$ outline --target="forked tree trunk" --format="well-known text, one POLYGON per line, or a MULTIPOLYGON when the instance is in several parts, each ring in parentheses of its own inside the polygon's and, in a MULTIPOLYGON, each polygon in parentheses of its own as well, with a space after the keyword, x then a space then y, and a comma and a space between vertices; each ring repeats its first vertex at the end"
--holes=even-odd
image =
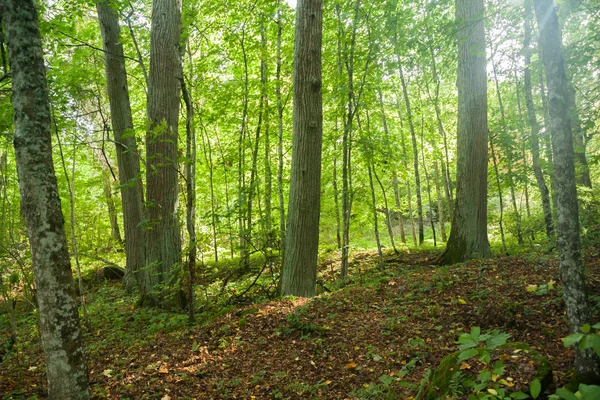
POLYGON ((34 277, 36 283, 42 345, 46 358, 46 375, 48 383, 48 395, 51 400, 84 400, 90 398, 87 367, 84 355, 78 311, 74 295, 73 278, 64 227, 64 221, 52 157, 49 100, 36 7, 33 0, 11 0, 3 2, 3 19, 7 40, 12 77, 12 95, 15 127, 14 146, 17 165, 22 214, 25 220, 31 249, 34 277))
POLYGON ((120 40, 119 22, 116 12, 110 6, 108 0, 103 0, 96 4, 101 31, 105 61, 105 68, 107 79, 107 88, 110 106, 112 127, 114 136, 119 174, 122 203, 126 261, 125 283, 128 288, 143 284, 139 272, 146 265, 145 258, 145 233, 142 224, 144 217, 143 185, 140 170, 140 159, 133 125, 124 58, 123 47, 120 40))
POLYGON ((186 306, 185 295, 179 288, 182 261, 180 228, 177 216, 178 208, 178 121, 180 101, 180 81, 182 77, 179 50, 179 42, 181 19, 181 3, 177 0, 153 0, 150 46, 150 65, 147 110, 150 125, 146 138, 146 147, 147 215, 148 219, 147 232, 146 258, 147 266, 142 290, 143 296, 142 303, 159 307, 186 306))
MULTIPOLYGON (((569 112, 568 89, 562 46, 562 39, 555 7, 552 0, 534 0, 536 18, 537 17, 542 57, 548 83, 548 98, 550 130, 552 141, 557 197, 557 234, 560 263, 560 277, 567 310, 569 324, 571 332, 578 332, 580 327, 587 323, 591 323, 591 311, 586 292, 585 278, 580 243, 577 194, 575 175, 575 157, 569 112)), ((575 368, 581 382, 590 384, 600 382, 600 364, 598 356, 590 349, 584 351, 576 350, 575 368)))
POLYGON ((323 0, 304 0, 299 2, 296 14, 294 53, 294 79, 293 134, 291 176, 285 251, 281 279, 281 294, 309 297, 316 295, 316 282, 319 234, 321 161, 323 121, 322 111, 321 52, 323 12, 323 0))
POLYGON ((483 258, 490 257, 491 253, 487 235, 487 169, 488 163, 487 140, 488 135, 487 106, 486 44, 484 25, 485 11, 484 0, 456 0, 456 20, 459 26, 458 35, 458 72, 457 83, 458 91, 457 168, 456 200, 451 231, 445 252, 440 257, 439 261, 443 264, 451 264, 474 258, 483 258))

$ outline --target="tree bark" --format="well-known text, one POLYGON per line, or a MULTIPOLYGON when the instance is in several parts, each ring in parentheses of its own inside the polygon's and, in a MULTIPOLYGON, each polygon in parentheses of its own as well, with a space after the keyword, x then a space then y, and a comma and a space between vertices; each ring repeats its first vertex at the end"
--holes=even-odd
POLYGON ((84 354, 78 311, 74 296, 73 278, 64 227, 64 222, 52 156, 49 101, 36 6, 32 0, 10 0, 3 3, 3 19, 7 40, 12 77, 12 87, 15 133, 14 144, 21 198, 21 210, 26 224, 32 255, 33 272, 36 284, 42 344, 46 357, 46 371, 49 398, 53 400, 77 400, 90 398, 87 367, 84 354))
MULTIPOLYGON (((507 145, 505 149, 507 164, 507 175, 513 209, 513 212, 515 216, 517 235, 518 244, 523 245, 523 240, 521 224, 521 216, 517 204, 516 197, 516 193, 513 174, 512 155, 512 150, 510 145, 507 145)), ((496 67, 493 55, 493 48, 490 62, 491 60, 493 74, 500 111, 500 114, 502 122, 502 128, 504 136, 508 136, 507 121, 497 76, 496 67)), ((500 140, 500 144, 504 143, 500 140)))
POLYGON ((179 53, 179 42, 181 19, 181 2, 173 0, 153 0, 150 45, 150 65, 147 110, 150 126, 146 137, 147 224, 146 262, 147 266, 142 291, 143 295, 142 304, 168 308, 177 304, 181 307, 185 306, 185 296, 179 287, 181 268, 181 242, 179 222, 177 217, 178 207, 178 123, 180 100, 180 81, 182 77, 179 53))
POLYGON ((133 124, 122 44, 120 40, 120 31, 118 18, 116 13, 109 4, 108 0, 103 0, 96 4, 101 31, 104 52, 108 94, 111 113, 111 119, 116 151, 120 183, 125 243, 126 263, 125 285, 130 288, 136 284, 141 285, 142 281, 139 271, 146 266, 145 241, 145 233, 142 225, 144 218, 144 211, 143 188, 141 177, 139 156, 133 124))
POLYGON ((487 172, 488 162, 487 139, 488 135, 487 106, 486 44, 484 26, 485 8, 483 0, 456 0, 456 20, 459 26, 458 35, 458 75, 457 79, 458 95, 457 156, 457 175, 456 200, 451 231, 445 252, 439 258, 439 263, 446 264, 461 262, 469 259, 490 257, 491 253, 487 236, 487 172))
POLYGON ((531 65, 531 51, 530 47, 531 39, 531 21, 533 16, 532 5, 532 0, 525 0, 524 28, 524 69, 523 82, 525 94, 525 100, 531 134, 529 142, 532 155, 532 164, 537 185, 540 192, 542 203, 546 233, 549 240, 552 240, 554 233, 554 229, 549 191, 547 186, 545 180, 540 161, 540 146, 539 142, 540 128, 536 115, 535 108, 533 101, 533 96, 530 65, 531 65))
MULTIPOLYGON (((560 261, 560 275, 570 328, 572 332, 578 332, 580 327, 591 322, 591 311, 587 297, 583 264, 580 243, 577 192, 575 174, 575 157, 569 112, 568 85, 565 69, 561 34, 553 0, 534 0, 535 12, 538 23, 540 47, 548 84, 548 109, 553 151, 554 167, 557 195, 557 238, 560 261)), ((600 379, 600 360, 591 349, 584 351, 576 350, 575 368, 580 381, 584 383, 597 383, 600 379)))
POLYGON ((413 165, 415 177, 415 188, 417 203, 418 231, 418 245, 422 244, 424 240, 424 232, 423 211, 421 191, 421 186, 419 170, 419 155, 417 147, 417 141, 414 126, 408 90, 400 60, 399 54, 398 57, 398 67, 401 80, 401 84, 404 98, 411 137, 413 156, 413 165))
POLYGON ((300 0, 297 6, 294 51, 294 97, 292 159, 285 253, 281 279, 281 294, 309 297, 316 295, 316 284, 320 207, 320 184, 323 120, 322 111, 322 89, 321 54, 323 7, 323 0, 300 0))

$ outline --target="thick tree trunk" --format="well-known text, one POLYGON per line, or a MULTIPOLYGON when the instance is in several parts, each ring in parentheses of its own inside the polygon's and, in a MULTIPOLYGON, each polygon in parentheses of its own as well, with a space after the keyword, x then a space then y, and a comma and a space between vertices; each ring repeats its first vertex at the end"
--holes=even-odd
POLYGON ((130 288, 137 284, 141 285, 142 281, 139 272, 146 265, 145 258, 145 233, 142 224, 144 217, 143 189, 140 171, 139 155, 133 125, 122 44, 120 40, 119 22, 116 12, 110 6, 108 0, 103 0, 96 4, 103 42, 108 95, 110 104, 112 128, 115 142, 121 193, 126 256, 126 271, 125 280, 126 286, 130 288))
POLYGON ((142 291, 143 295, 142 304, 164 307, 170 307, 174 305, 185 306, 185 296, 179 287, 182 259, 180 229, 177 216, 178 208, 178 127, 180 83, 182 77, 179 53, 179 42, 181 18, 181 2, 173 0, 153 0, 150 46, 150 65, 147 110, 150 125, 146 140, 147 217, 146 272, 142 291))
POLYGON ((546 184, 540 161, 540 146, 539 142, 540 128, 536 115, 535 108, 533 101, 533 96, 530 67, 531 63, 530 47, 531 39, 532 0, 525 0, 524 31, 524 71, 523 82, 525 94, 525 100, 531 133, 529 143, 531 148, 533 169, 537 185, 541 196, 547 239, 552 240, 554 233, 554 229, 549 191, 546 184))
POLYGON ((3 3, 3 19, 7 40, 12 77, 12 87, 15 133, 14 144, 21 198, 21 209, 26 225, 31 248, 33 269, 36 286, 42 343, 46 358, 46 371, 49 398, 53 400, 77 400, 90 398, 87 369, 82 341, 78 311, 74 295, 73 278, 64 228, 64 223, 52 155, 49 102, 36 7, 32 0, 10 0, 3 3))
MULTIPOLYGON (((569 113, 568 84, 565 69, 561 34, 553 0, 534 0, 535 12, 538 23, 541 53, 548 83, 549 126, 552 139, 554 166, 557 194, 557 234, 560 263, 560 275, 570 328, 572 332, 578 332, 579 328, 587 323, 591 323, 591 312, 586 292, 584 271, 580 245, 577 193, 575 177, 575 158, 569 113)), ((600 379, 600 366, 599 359, 592 350, 580 351, 576 349, 576 360, 575 364, 578 377, 585 383, 597 383, 600 379)))
POLYGON ((294 52, 294 97, 292 159, 285 253, 281 279, 281 295, 315 296, 318 252, 320 205, 320 184, 323 120, 322 111, 322 87, 321 56, 323 0, 301 0, 296 10, 296 20, 294 52))
POLYGON ((441 255, 439 261, 443 264, 451 264, 474 258, 485 258, 491 256, 487 233, 487 169, 488 163, 487 140, 488 134, 487 111, 487 88, 485 31, 484 26, 485 8, 483 0, 456 0, 456 20, 460 28, 458 32, 458 74, 457 83, 458 91, 457 170, 456 200, 451 231, 445 252, 441 255))

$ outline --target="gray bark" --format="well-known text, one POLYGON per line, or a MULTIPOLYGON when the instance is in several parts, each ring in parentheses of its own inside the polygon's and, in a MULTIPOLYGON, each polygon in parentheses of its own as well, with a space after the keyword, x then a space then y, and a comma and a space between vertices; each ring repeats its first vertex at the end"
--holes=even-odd
POLYGON ((281 49, 282 43, 282 34, 283 28, 281 18, 282 13, 281 4, 281 0, 278 0, 277 39, 276 87, 276 95, 278 122, 278 152, 277 186, 279 205, 279 217, 280 239, 280 252, 284 254, 285 248, 285 207, 283 187, 283 171, 284 167, 283 154, 283 112, 284 110, 282 98, 281 84, 282 80, 281 75, 282 53, 281 49))
MULTIPOLYGON (((509 186, 513 210, 515 216, 517 233, 517 238, 519 245, 523 244, 522 230, 521 225, 521 216, 517 205, 512 163, 512 150, 509 145, 505 148, 507 164, 507 175, 509 186)), ((497 97, 501 116, 503 133, 508 136, 508 131, 505 112, 496 71, 496 66, 493 55, 493 50, 492 48, 491 62, 497 97)))
POLYGON ((401 80, 401 84, 404 98, 411 137, 413 156, 413 165, 415 177, 415 188, 417 204, 418 230, 418 245, 421 245, 424 240, 424 231, 423 212, 420 177, 419 170, 419 155, 417 147, 417 142, 412 115, 412 113, 408 91, 399 55, 398 56, 398 67, 401 80))
MULTIPOLYGON (((570 329, 576 333, 582 325, 591 322, 591 311, 587 297, 583 264, 580 243, 578 211, 577 192, 575 176, 575 157, 569 110, 568 87, 562 45, 562 39, 555 7, 552 0, 534 0, 535 12, 538 23, 540 47, 548 85, 548 110, 553 151, 554 168, 557 196, 557 239, 560 262, 560 276, 570 329)), ((600 361, 592 350, 582 351, 576 350, 575 368, 582 383, 597 383, 600 379, 600 361)))
POLYGON ((484 26, 485 8, 483 0, 456 0, 456 20, 459 26, 458 35, 458 73, 457 78, 458 98, 457 155, 457 175, 456 200, 451 231, 445 252, 441 255, 439 261, 444 264, 456 263, 475 258, 485 258, 491 256, 487 233, 487 171, 488 161, 487 140, 488 134, 487 111, 487 88, 485 31, 484 26))
POLYGON ((147 225, 146 260, 142 304, 164 307, 174 306, 178 301, 180 306, 185 306, 184 294, 177 289, 181 267, 181 242, 179 222, 177 217, 178 203, 178 127, 180 84, 182 77, 179 53, 179 40, 181 25, 181 2, 177 0, 153 0, 150 45, 150 63, 147 111, 150 125, 146 138, 147 225))
POLYGON ((319 236, 321 161, 323 124, 322 117, 322 87, 321 56, 323 0, 300 0, 297 4, 294 51, 294 94, 292 159, 285 252, 281 280, 281 294, 309 297, 315 295, 319 236))
POLYGON ((32 253, 32 261, 38 299, 42 344, 46 357, 48 388, 49 398, 57 400, 90 399, 87 369, 82 341, 78 311, 74 296, 73 280, 56 177, 52 158, 49 101, 36 8, 33 0, 11 0, 1 3, 11 69, 15 133, 14 143, 21 199, 21 209, 26 225, 32 253))
POLYGON ((141 178, 138 148, 134 132, 122 43, 120 39, 120 31, 118 18, 116 12, 110 6, 107 0, 96 3, 101 32, 104 52, 108 95, 110 104, 112 128, 115 142, 121 194, 125 243, 126 263, 125 284, 129 287, 142 283, 138 272, 145 266, 145 235, 142 223, 144 219, 143 186, 141 178))
POLYGON ((554 233, 554 227, 552 217, 552 213, 549 190, 546 184, 540 161, 540 144, 539 142, 540 128, 536 115, 535 108, 533 101, 533 96, 530 65, 531 65, 531 51, 530 47, 531 37, 532 4, 532 0, 525 0, 524 31, 524 73, 523 80, 525 95, 525 99, 531 133, 529 143, 531 148, 532 158, 532 164, 537 185, 541 196, 547 239, 552 240, 554 233))

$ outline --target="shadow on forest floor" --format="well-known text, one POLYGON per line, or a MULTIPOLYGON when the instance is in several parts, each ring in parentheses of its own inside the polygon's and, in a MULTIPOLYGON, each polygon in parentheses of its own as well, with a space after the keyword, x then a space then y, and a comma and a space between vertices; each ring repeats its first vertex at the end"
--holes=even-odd
MULTIPOLYGON (((337 260, 326 257, 321 260, 322 285, 333 291, 310 300, 289 298, 227 308, 221 316, 189 326, 185 315, 135 308, 135 296, 126 294, 118 283, 106 283, 93 288, 89 295, 89 310, 93 331, 85 334, 93 396, 97 399, 158 399, 227 398, 275 399, 413 398, 422 387, 430 369, 435 369, 443 358, 458 348, 455 342, 460 334, 478 325, 483 331, 497 328, 511 335, 511 341, 526 342, 549 359, 554 372, 554 385, 560 387, 568 382, 573 358, 572 350, 564 348, 561 339, 568 334, 558 275, 558 263, 554 257, 518 256, 478 260, 447 267, 430 266, 436 254, 429 252, 414 252, 386 257, 385 272, 377 271, 376 253, 355 253, 352 263, 352 280, 340 290, 336 284, 337 260)), ((20 320, 19 336, 11 354, 0 365, 0 392, 8 398, 43 398, 46 384, 40 343, 35 333, 35 317, 20 320)), ((589 258, 586 264, 596 319, 600 311, 600 258, 589 258)), ((528 387, 531 374, 526 365, 514 364, 514 388, 528 387)))

